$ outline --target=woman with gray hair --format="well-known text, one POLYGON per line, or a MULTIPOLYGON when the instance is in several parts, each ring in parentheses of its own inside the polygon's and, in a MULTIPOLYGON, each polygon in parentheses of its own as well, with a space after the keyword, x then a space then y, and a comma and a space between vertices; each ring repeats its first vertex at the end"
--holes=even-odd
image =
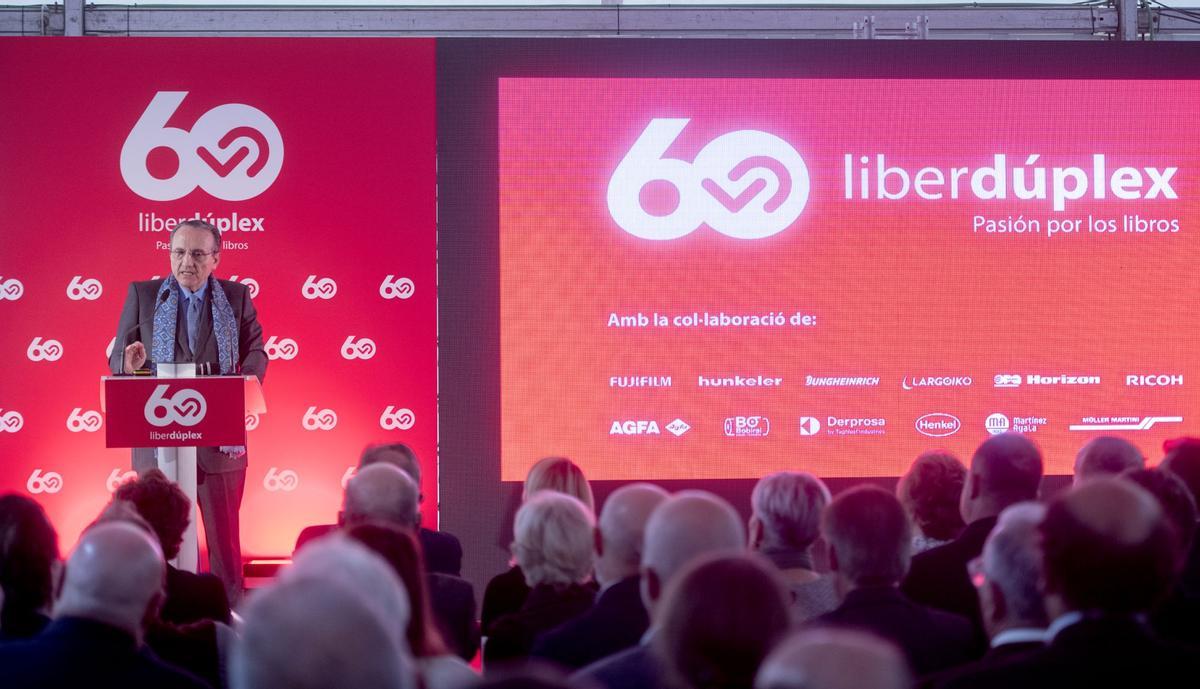
POLYGON ((487 638, 482 655, 489 670, 506 661, 519 661, 527 656, 537 635, 588 611, 593 601, 595 589, 587 585, 593 566, 593 537, 595 520, 591 510, 575 497, 552 491, 539 491, 528 498, 517 513, 514 526, 513 554, 531 591, 518 611, 500 617, 484 631, 487 638))

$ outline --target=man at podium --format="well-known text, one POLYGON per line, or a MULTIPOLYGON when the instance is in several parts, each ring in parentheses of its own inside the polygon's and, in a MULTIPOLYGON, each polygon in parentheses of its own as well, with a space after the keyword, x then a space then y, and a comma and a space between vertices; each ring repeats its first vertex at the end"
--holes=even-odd
MULTIPOLYGON (((198 375, 254 375, 263 380, 268 360, 263 345, 261 328, 247 286, 211 276, 219 262, 221 242, 219 229, 202 220, 186 220, 172 230, 169 254, 170 276, 165 279, 132 282, 118 323, 117 338, 109 363, 113 374, 130 374, 158 363, 195 362, 198 375)), ((210 570, 222 580, 232 605, 240 600, 243 584, 239 527, 239 512, 245 481, 247 455, 245 447, 198 447, 197 452, 197 497, 208 544, 210 570)), ((132 466, 140 475, 157 466, 154 448, 134 448, 132 466)))

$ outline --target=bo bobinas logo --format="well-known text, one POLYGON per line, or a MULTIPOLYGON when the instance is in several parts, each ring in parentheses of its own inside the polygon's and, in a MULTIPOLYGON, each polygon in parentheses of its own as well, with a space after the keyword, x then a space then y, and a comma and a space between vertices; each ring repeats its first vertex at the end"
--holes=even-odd
POLYGON ((206 412, 206 401, 198 391, 188 388, 179 390, 169 398, 165 396, 171 385, 162 384, 157 386, 144 406, 144 415, 147 422, 157 427, 162 427, 174 424, 190 427, 195 425, 204 419, 206 412))
POLYGON ((643 239, 667 240, 685 236, 705 224, 724 235, 741 239, 758 239, 778 234, 796 221, 808 201, 810 186, 809 172, 799 153, 787 142, 772 134, 754 130, 739 130, 720 135, 704 146, 691 162, 664 156, 691 119, 653 118, 614 171, 608 187, 607 202, 614 221, 627 232, 643 239))
POLYGON ((198 186, 214 197, 228 201, 242 201, 259 195, 272 185, 281 170, 284 153, 282 137, 277 127, 265 113, 249 105, 233 103, 217 106, 199 117, 189 130, 166 126, 189 92, 185 91, 159 91, 154 97, 125 140, 120 157, 120 169, 127 186, 138 195, 153 201, 170 201, 184 197, 198 186), (169 177, 159 177, 150 171, 148 157, 158 149, 173 151, 175 164, 164 163, 163 168, 173 170, 169 177))

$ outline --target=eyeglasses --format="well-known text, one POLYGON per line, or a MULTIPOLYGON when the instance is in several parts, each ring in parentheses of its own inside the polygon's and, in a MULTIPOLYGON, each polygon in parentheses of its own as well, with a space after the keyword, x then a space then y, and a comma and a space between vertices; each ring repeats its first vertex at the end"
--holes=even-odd
POLYGON ((182 261, 185 256, 189 256, 196 262, 202 262, 210 256, 215 255, 217 251, 207 252, 196 250, 188 251, 181 249, 175 249, 168 252, 174 261, 182 261))

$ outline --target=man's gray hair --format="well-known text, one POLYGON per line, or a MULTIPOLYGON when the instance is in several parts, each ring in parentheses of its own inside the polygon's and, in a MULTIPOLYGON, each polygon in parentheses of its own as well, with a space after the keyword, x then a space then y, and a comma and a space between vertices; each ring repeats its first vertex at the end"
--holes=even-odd
POLYGON ((981 557, 984 574, 1003 594, 1010 610, 1009 618, 1026 622, 1031 626, 1045 626, 1047 616, 1040 587, 1042 572, 1042 560, 1039 528, 1047 512, 1044 505, 1029 501, 1012 505, 1003 511, 985 543, 981 557))
POLYGON ((378 463, 388 463, 396 466, 409 475, 419 486, 421 481, 421 469, 419 460, 414 450, 405 443, 395 442, 396 443, 376 444, 370 445, 362 451, 359 462, 359 469, 378 463))
POLYGON ((864 632, 846 629, 815 629, 797 633, 784 641, 763 661, 754 683, 754 689, 906 689, 912 685, 912 677, 905 657, 894 644, 864 632))
POLYGON ((524 574, 527 584, 531 587, 546 583, 555 584, 582 583, 591 572, 594 560, 594 533, 595 521, 591 511, 580 500, 568 495, 544 489, 535 493, 524 502, 515 516, 513 553, 524 574))
POLYGON ((647 523, 644 538, 642 568, 654 570, 664 589, 687 564, 701 555, 740 552, 746 548, 746 535, 741 517, 728 502, 711 493, 695 490, 680 491, 661 503, 654 511, 647 523))
POLYGON ((343 523, 348 524, 374 519, 386 521, 410 529, 417 523, 419 512, 419 487, 409 475, 394 465, 386 463, 377 463, 361 468, 347 483, 344 496, 343 513, 343 523))
POLYGON ((806 472, 783 471, 763 477, 756 485, 752 492, 751 501, 753 513, 763 525, 765 544, 800 549, 808 548, 819 535, 821 513, 832 498, 828 489, 818 477, 806 472))
POLYGON ((1076 457, 1074 467, 1074 483, 1100 476, 1109 476, 1116 475, 1128 470, 1145 468, 1145 458, 1140 450, 1127 440, 1113 436, 1101 436, 1092 439, 1081 448, 1076 457))
POLYGON ((181 222, 172 229, 169 236, 169 243, 173 243, 173 239, 176 233, 181 229, 192 229, 208 231, 212 235, 214 242, 214 249, 213 253, 219 253, 221 249, 221 235, 219 229, 212 224, 205 221, 193 218, 181 222))

